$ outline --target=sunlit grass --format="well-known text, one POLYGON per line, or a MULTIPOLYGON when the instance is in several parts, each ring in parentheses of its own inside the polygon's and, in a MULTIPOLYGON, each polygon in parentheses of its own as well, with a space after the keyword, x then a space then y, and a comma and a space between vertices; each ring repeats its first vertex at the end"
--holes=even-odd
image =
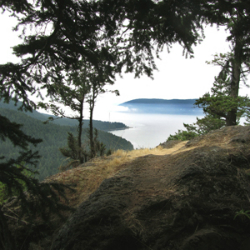
POLYGON ((118 150, 109 156, 97 157, 82 165, 73 169, 54 175, 47 179, 47 181, 55 181, 62 182, 66 184, 76 184, 76 194, 71 194, 69 197, 71 206, 76 206, 88 198, 88 196, 96 190, 105 179, 113 177, 116 174, 121 170, 126 168, 128 165, 128 163, 139 157, 151 154, 156 155, 161 155, 170 154, 176 152, 185 145, 186 142, 181 142, 172 148, 166 149, 160 146, 152 149, 147 148, 143 148, 130 151, 118 150))

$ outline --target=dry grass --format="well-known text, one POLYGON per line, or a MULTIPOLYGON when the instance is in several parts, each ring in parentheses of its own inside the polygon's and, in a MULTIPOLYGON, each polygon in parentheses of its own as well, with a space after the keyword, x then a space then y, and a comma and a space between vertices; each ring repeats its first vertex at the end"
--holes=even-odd
POLYGON ((70 205, 76 207, 81 203, 88 198, 88 196, 96 190, 102 182, 104 180, 113 176, 117 173, 122 169, 126 167, 125 163, 128 163, 135 159, 135 158, 151 154, 156 155, 162 155, 175 153, 180 151, 180 150, 187 142, 181 142, 177 144, 172 148, 164 149, 160 146, 153 149, 140 149, 129 151, 118 150, 110 156, 106 157, 101 157, 95 158, 85 164, 70 170, 63 172, 57 174, 47 179, 46 182, 56 181, 61 183, 68 184, 76 184, 76 193, 70 193, 67 195, 69 199, 70 205))
POLYGON ((118 150, 112 155, 117 156, 125 156, 126 154, 126 158, 134 159, 138 157, 147 155, 149 154, 158 155, 173 154, 171 153, 176 152, 179 150, 183 147, 184 147, 187 142, 188 141, 182 141, 174 146, 174 147, 167 149, 165 149, 161 146, 151 149, 146 148, 142 149, 139 149, 127 152, 122 150, 118 150))

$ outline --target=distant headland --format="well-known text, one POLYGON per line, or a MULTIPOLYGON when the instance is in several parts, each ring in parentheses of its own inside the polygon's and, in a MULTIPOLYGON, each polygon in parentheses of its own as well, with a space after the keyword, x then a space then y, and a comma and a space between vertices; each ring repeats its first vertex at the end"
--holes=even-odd
POLYGON ((143 98, 139 99, 134 99, 120 104, 118 105, 124 107, 127 109, 121 112, 130 113, 155 114, 163 114, 184 115, 203 115, 203 110, 194 105, 196 99, 173 99, 169 100, 165 99, 150 99, 143 98))
POLYGON ((149 99, 145 98, 141 98, 139 99, 135 99, 125 102, 121 104, 119 104, 119 106, 123 106, 137 104, 183 104, 181 105, 189 104, 193 105, 195 103, 196 99, 159 99, 155 98, 149 99))

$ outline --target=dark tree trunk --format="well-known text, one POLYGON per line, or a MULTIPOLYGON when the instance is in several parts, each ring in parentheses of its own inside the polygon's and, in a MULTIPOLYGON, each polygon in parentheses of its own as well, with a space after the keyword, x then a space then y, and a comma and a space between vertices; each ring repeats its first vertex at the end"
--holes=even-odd
MULTIPOLYGON (((238 98, 239 92, 239 86, 241 73, 242 55, 242 42, 240 37, 236 37, 235 42, 234 52, 234 56, 232 60, 232 67, 231 88, 231 93, 230 95, 234 101, 235 100, 238 98)), ((238 108, 239 107, 235 106, 229 111, 226 120, 226 126, 232 126, 237 124, 237 112, 238 108)))
POLYGON ((226 126, 233 126, 237 124, 237 109, 231 109, 228 113, 227 117, 226 118, 226 126))
POLYGON ((90 147, 90 155, 91 153, 90 157, 93 158, 95 157, 95 148, 93 134, 93 118, 94 104, 94 100, 91 100, 90 105, 90 116, 89 127, 89 131, 90 147))
POLYGON ((94 140, 93 122, 93 115, 95 103, 96 97, 97 99, 98 91, 98 86, 100 86, 99 81, 98 83, 94 82, 96 83, 93 82, 92 90, 92 94, 91 98, 89 102, 90 108, 90 115, 89 130, 90 148, 91 159, 92 157, 93 159, 96 155, 96 146, 94 140))
POLYGON ((82 145, 81 140, 82 134, 83 118, 83 109, 84 101, 84 97, 83 97, 80 103, 80 108, 79 112, 80 116, 79 116, 78 133, 78 155, 80 163, 81 165, 84 161, 84 157, 82 153, 82 145))

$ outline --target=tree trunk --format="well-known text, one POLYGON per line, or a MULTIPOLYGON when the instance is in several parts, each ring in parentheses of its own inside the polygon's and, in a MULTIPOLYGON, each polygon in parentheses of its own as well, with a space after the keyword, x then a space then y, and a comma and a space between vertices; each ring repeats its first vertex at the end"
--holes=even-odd
POLYGON ((226 126, 233 126, 237 124, 236 122, 237 118, 237 109, 231 109, 228 113, 227 117, 226 118, 226 126))
MULTIPOLYGON (((232 97, 233 101, 237 99, 239 94, 239 86, 241 73, 242 55, 242 44, 241 37, 236 37, 235 40, 234 55, 232 59, 232 68, 231 87, 231 91, 230 96, 232 97)), ((226 120, 226 126, 232 126, 237 124, 237 111, 238 107, 236 106, 234 107, 232 107, 230 111, 228 113, 226 120)))
POLYGON ((80 103, 80 110, 79 114, 80 114, 79 118, 78 131, 78 155, 80 163, 81 165, 84 161, 84 157, 82 153, 82 145, 81 141, 82 133, 83 117, 83 109, 84 101, 84 97, 83 97, 80 103))
POLYGON ((93 158, 95 157, 95 148, 93 134, 93 118, 94 104, 94 100, 91 100, 90 103, 90 116, 89 127, 89 131, 90 147, 90 155, 91 153, 90 157, 93 158))

